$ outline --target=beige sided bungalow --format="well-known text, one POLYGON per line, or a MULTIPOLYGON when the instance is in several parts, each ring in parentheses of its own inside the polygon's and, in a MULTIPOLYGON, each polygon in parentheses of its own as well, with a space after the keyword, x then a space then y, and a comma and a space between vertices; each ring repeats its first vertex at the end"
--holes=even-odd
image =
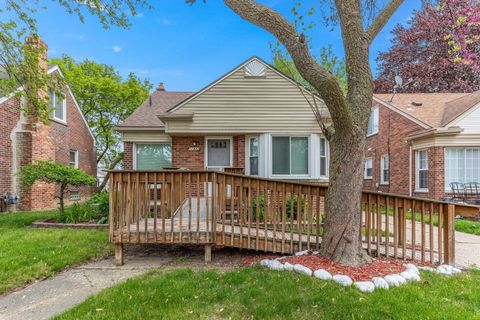
MULTIPOLYGON (((125 154, 124 169, 143 170, 155 170, 167 168, 223 170, 255 176, 285 180, 297 180, 328 184, 329 143, 322 134, 311 108, 314 98, 319 106, 323 121, 328 124, 331 120, 323 101, 258 57, 252 57, 198 92, 167 92, 162 85, 124 122, 117 129, 123 136, 125 154)), ((451 182, 480 182, 480 92, 469 94, 398 94, 394 96, 390 94, 375 95, 367 137, 365 172, 365 189, 440 199, 449 196, 451 182)))

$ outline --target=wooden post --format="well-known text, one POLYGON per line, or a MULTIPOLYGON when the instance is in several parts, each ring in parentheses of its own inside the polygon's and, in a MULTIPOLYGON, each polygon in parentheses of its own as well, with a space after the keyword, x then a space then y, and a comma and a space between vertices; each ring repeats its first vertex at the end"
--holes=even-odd
POLYGON ((115 262, 116 266, 122 266, 124 263, 124 256, 123 247, 123 243, 115 243, 115 262))
POLYGON ((445 215, 443 232, 444 234, 444 260, 446 264, 453 265, 455 264, 455 228, 454 224, 455 214, 455 204, 449 204, 445 206, 447 210, 443 210, 445 215))
POLYGON ((205 262, 211 262, 212 254, 212 245, 210 244, 206 244, 205 247, 205 262))

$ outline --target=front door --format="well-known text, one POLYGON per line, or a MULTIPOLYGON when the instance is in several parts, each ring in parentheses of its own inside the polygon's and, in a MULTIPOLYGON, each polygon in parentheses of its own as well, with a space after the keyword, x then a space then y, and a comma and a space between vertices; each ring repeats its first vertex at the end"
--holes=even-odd
POLYGON ((231 167, 231 139, 207 139, 207 167, 210 168, 218 168, 218 169, 226 167, 231 167))

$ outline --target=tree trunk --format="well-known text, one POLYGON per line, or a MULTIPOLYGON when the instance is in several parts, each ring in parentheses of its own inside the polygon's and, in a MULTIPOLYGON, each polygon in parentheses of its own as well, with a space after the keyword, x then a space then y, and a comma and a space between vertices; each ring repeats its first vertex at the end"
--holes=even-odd
MULTIPOLYGON (((108 169, 111 170, 115 169, 115 168, 120 161, 122 161, 124 157, 124 153, 123 152, 119 154, 118 154, 116 158, 113 160, 108 169)), ((110 176, 110 172, 106 172, 108 173, 105 175, 103 180, 99 187, 97 188, 97 192, 99 192, 103 191, 106 187, 108 183, 110 176)))
POLYGON ((344 134, 338 132, 334 134, 330 141, 331 148, 329 187, 325 199, 326 219, 320 249, 321 255, 335 262, 353 266, 358 266, 370 262, 370 258, 362 247, 360 230, 361 198, 363 182, 365 133, 357 127, 357 131, 344 134))

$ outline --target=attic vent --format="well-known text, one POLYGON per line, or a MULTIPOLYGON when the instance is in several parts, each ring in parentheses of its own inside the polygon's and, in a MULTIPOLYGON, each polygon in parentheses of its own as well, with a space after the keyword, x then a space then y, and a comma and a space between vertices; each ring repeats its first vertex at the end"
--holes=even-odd
POLYGON ((258 61, 254 60, 244 66, 245 77, 262 77, 266 75, 266 70, 265 65, 264 65, 258 61))
POLYGON ((417 102, 413 101, 410 103, 414 106, 421 106, 424 104, 421 102, 417 102))

